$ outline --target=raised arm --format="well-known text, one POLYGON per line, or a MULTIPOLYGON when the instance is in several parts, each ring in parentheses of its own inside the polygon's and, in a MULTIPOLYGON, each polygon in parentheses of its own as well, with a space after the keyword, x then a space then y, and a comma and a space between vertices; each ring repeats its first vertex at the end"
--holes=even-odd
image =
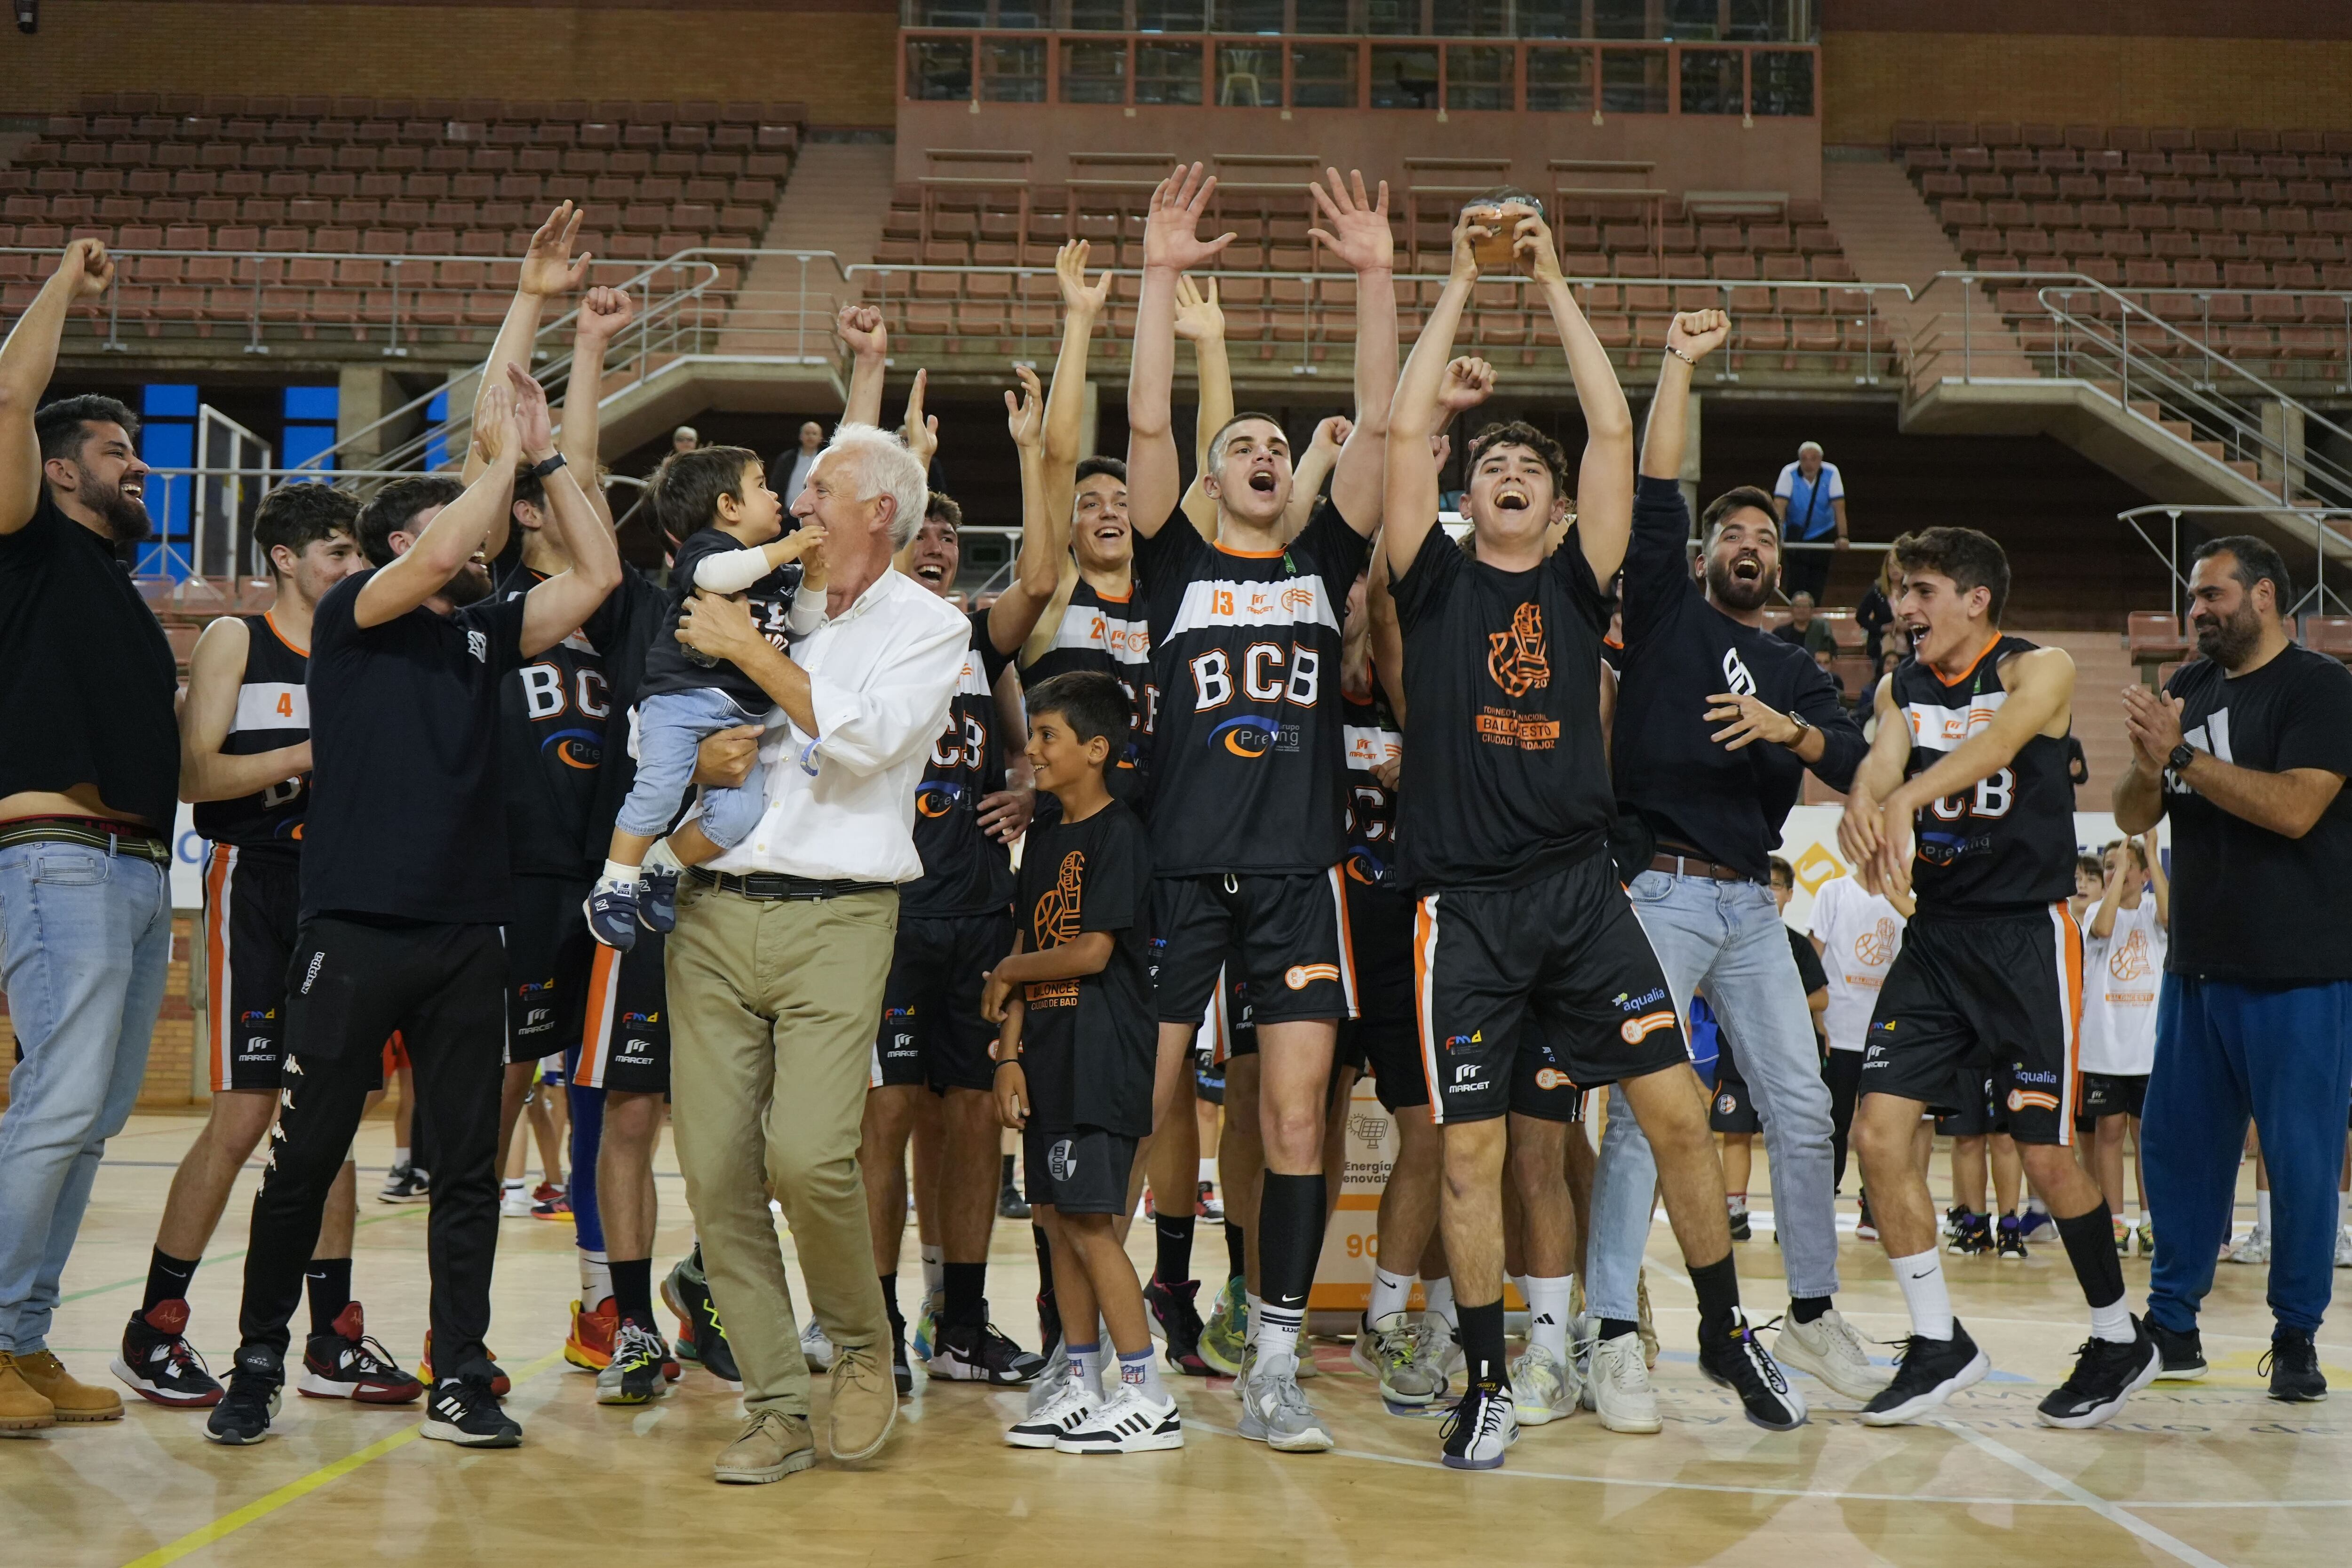
POLYGON ((835 331, 853 355, 852 370, 843 422, 879 426, 887 355, 887 334, 880 310, 873 306, 844 305, 838 313, 835 331))
POLYGON ((1577 497, 1577 536, 1597 583, 1609 584, 1622 563, 1631 531, 1633 488, 1633 430, 1627 401, 1605 351, 1576 303, 1561 271, 1554 238, 1540 215, 1517 220, 1514 251, 1537 280, 1555 321, 1587 427, 1587 438, 1580 467, 1577 497))
POLYGON ((1176 509, 1181 495, 1181 462, 1173 437, 1171 410, 1177 282, 1183 271, 1208 264, 1236 237, 1232 231, 1208 242, 1198 238, 1198 226, 1217 183, 1198 163, 1178 169, 1156 187, 1150 199, 1145 235, 1145 262, 1131 360, 1128 415, 1129 432, 1128 487, 1131 526, 1142 536, 1154 536, 1176 509))
POLYGON ((939 447, 939 418, 924 414, 928 377, 928 369, 919 369, 910 388, 898 433, 902 442, 922 466, 927 475, 939 447))
POLYGON ((1209 447, 1216 432, 1232 420, 1235 405, 1224 335, 1225 324, 1213 277, 1204 294, 1188 274, 1178 279, 1175 331, 1194 345, 1198 390, 1193 479, 1181 501, 1190 521, 1213 544, 1218 534, 1216 503, 1207 496, 1202 480, 1209 468, 1209 447))
POLYGON ((439 592, 482 547, 495 527, 509 515, 515 470, 521 446, 511 391, 501 385, 488 389, 478 403, 474 421, 474 454, 482 466, 478 476, 458 498, 436 514, 406 552, 373 574, 360 589, 354 606, 355 624, 363 628, 385 624, 418 607, 439 592))
POLYGON ((1056 253, 1055 268, 1064 306, 1063 334, 1046 403, 1042 444, 1047 505, 1051 508, 1058 499, 1066 514, 1076 466, 1087 455, 1078 449, 1081 437, 1091 335, 1106 304, 1112 276, 1107 269, 1092 286, 1086 283, 1085 269, 1090 248, 1087 240, 1067 241, 1056 253))
POLYGON ((1062 557, 1067 554, 1066 528, 1054 530, 1045 512, 1043 482, 1043 388, 1034 370, 1024 364, 1014 366, 1022 394, 1005 393, 1009 428, 1016 446, 1022 479, 1023 514, 1014 579, 989 609, 988 637, 1001 654, 1011 654, 1027 638, 1055 593, 1062 557))
POLYGON ((572 360, 557 440, 567 468, 582 486, 598 519, 608 531, 615 524, 598 474, 602 385, 605 358, 612 342, 632 321, 635 311, 633 298, 624 289, 600 287, 586 291, 576 316, 572 360))
POLYGON ((1389 219, 1389 192, 1385 181, 1379 183, 1376 201, 1369 200, 1360 173, 1353 171, 1344 185, 1336 169, 1326 169, 1328 189, 1310 184, 1309 190, 1327 226, 1309 230, 1310 235, 1349 265, 1356 274, 1355 406, 1351 432, 1335 464, 1331 487, 1332 500, 1357 532, 1369 537, 1381 526, 1387 487, 1387 454, 1391 401, 1397 384, 1398 321, 1393 272, 1393 237, 1389 219))
MULTIPOLYGON (((520 639, 521 654, 527 658, 560 642, 581 626, 621 581, 621 569, 613 531, 602 521, 565 459, 565 465, 544 477, 543 485, 549 506, 549 525, 557 535, 555 542, 569 563, 568 569, 533 586, 527 595, 520 639)), ((537 464, 557 455, 544 390, 519 366, 509 366, 508 374, 515 394, 516 416, 524 463, 537 464)))
POLYGON ((2127 852, 2125 866, 2105 876, 2101 900, 2093 912, 2086 934, 2095 938, 2106 938, 2112 935, 2116 914, 2119 906, 2124 882, 2129 874, 2127 852))
POLYGON ((2150 829, 2139 837, 2147 864, 2148 890, 2155 901, 2158 924, 2168 931, 2169 925, 2169 881, 2164 868, 2156 833, 2150 829))
POLYGON ((33 418, 41 395, 52 380, 66 318, 76 300, 102 295, 114 279, 114 267, 102 242, 84 237, 67 245, 58 266, 0 347, 0 536, 19 531, 38 510, 44 470, 33 418))
MULTIPOLYGON (((516 292, 486 361, 477 390, 476 418, 479 418, 480 400, 493 388, 508 390, 507 367, 530 368, 533 347, 548 300, 580 286, 592 258, 585 253, 572 258, 571 249, 583 214, 569 200, 560 203, 531 237, 518 272, 516 292)), ((468 485, 479 476, 481 458, 470 449, 461 473, 468 485)))
POLYGON ((1403 687, 1404 663, 1402 630, 1391 590, 1391 568, 1386 555, 1386 533, 1374 543, 1368 573, 1367 603, 1374 669, 1402 730, 1407 720, 1408 707, 1403 687))
POLYGON ((1352 422, 1343 416, 1333 415, 1318 422, 1308 447, 1295 463, 1293 492, 1284 518, 1283 531, 1285 539, 1294 537, 1306 526, 1331 473, 1339 452, 1352 433, 1352 422))
POLYGON ((225 616, 207 625, 191 657, 187 691, 180 714, 181 759, 180 798, 192 803, 232 799, 250 795, 309 771, 313 766, 309 741, 255 753, 227 756, 220 751, 234 722, 251 636, 245 622, 236 616, 225 616))
POLYGON ((1451 350, 1477 272, 1472 247, 1489 232, 1465 213, 1454 226, 1450 276, 1394 388, 1384 447, 1387 475, 1382 545, 1391 579, 1409 572, 1422 547, 1436 528, 1441 499, 1439 459, 1432 440, 1445 420, 1441 399, 1449 376, 1451 350))
POLYGON ((1678 313, 1670 321, 1666 340, 1666 356, 1661 362, 1656 387, 1651 403, 1639 470, 1643 478, 1679 479, 1687 446, 1689 390, 1696 362, 1723 343, 1731 327, 1727 314, 1717 309, 1678 313))

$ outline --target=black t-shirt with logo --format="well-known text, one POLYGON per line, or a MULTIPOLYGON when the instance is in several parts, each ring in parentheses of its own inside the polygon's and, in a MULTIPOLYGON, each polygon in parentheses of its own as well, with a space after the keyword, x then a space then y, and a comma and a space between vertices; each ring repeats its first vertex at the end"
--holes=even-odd
POLYGON ((970 647, 942 734, 934 742, 917 791, 914 839, 923 868, 923 877, 900 889, 900 918, 1001 913, 1013 894, 1009 847, 989 837, 979 825, 980 800, 1004 788, 1006 763, 994 702, 994 684, 1011 659, 996 650, 988 630, 989 610, 970 612, 970 647))
POLYGON ((1151 832, 1159 875, 1181 876, 1218 872, 1292 873, 1327 870, 1345 855, 1340 616, 1347 595, 1368 559, 1369 545, 1327 497, 1286 549, 1249 553, 1206 542, 1180 508, 1154 536, 1136 536, 1136 563, 1148 598, 1154 677, 1161 702, 1153 740, 1151 832))
MULTIPOLYGON (((678 547, 670 572, 671 599, 664 626, 647 652, 642 695, 656 695, 713 688, 733 699, 749 713, 764 714, 776 705, 763 689, 730 661, 703 664, 678 642, 676 635, 684 604, 695 595, 695 573, 704 560, 746 549, 741 542, 716 527, 705 527, 689 535, 678 547)), ((761 577, 742 594, 754 626, 780 651, 786 646, 786 618, 803 572, 800 563, 792 561, 761 577)))
POLYGON ((490 597, 445 617, 421 606, 373 628, 358 626, 354 605, 373 571, 346 579, 329 591, 314 612, 309 677, 314 768, 301 861, 301 913, 348 912, 436 922, 504 923, 513 917, 499 721, 501 684, 520 665, 525 600, 490 597))
POLYGON ((1392 587, 1403 637, 1407 729, 1400 791, 1400 841, 1411 889, 1517 887, 1554 873, 1605 847, 1613 805, 1604 757, 1598 701, 1601 646, 1614 603, 1596 582, 1573 526, 1557 550, 1534 569, 1513 573, 1474 561, 1434 530, 1392 587))
MULTIPOLYGON (((237 616, 247 628, 248 645, 231 725, 219 749, 223 755, 254 755, 301 744, 310 735, 306 650, 293 646, 278 630, 272 615, 237 616)), ((256 793, 226 800, 196 802, 192 814, 195 831, 205 839, 289 862, 299 850, 311 775, 305 773, 270 784, 256 793)))
POLYGON ((1825 751, 1813 770, 1834 789, 1846 790, 1868 747, 1859 727, 1840 702, 1838 684, 1801 647, 1730 618, 1708 603, 1688 565, 1689 515, 1677 481, 1644 477, 1639 482, 1622 585, 1624 644, 1612 752, 1616 796, 1643 819, 1659 840, 1676 842, 1764 882, 1785 821, 1799 797, 1805 766, 1789 748, 1761 741, 1732 752, 1709 738, 1724 725, 1705 720, 1708 697, 1724 692, 1754 696, 1779 711, 1798 715, 1822 731, 1825 751))
MULTIPOLYGON (((2237 816, 2186 787, 2167 770, 2164 800, 2172 818, 2170 971, 2186 975, 2267 984, 2352 980, 2352 788, 2341 789, 2311 831, 2294 840, 2237 816)), ((2352 671, 2322 654, 2292 645, 2263 667, 2233 679, 2210 660, 2197 659, 2175 673, 2167 692, 2183 700, 2182 723, 2186 743, 2238 766, 2273 773, 2308 768, 2352 777, 2352 671)))
POLYGON ((1157 1026, 1149 963, 1149 902, 1152 867, 1149 834, 1131 810, 1115 799, 1089 817, 1033 826, 1025 842, 1015 908, 1025 951, 1045 951, 1097 931, 1115 936, 1110 963, 1097 974, 1025 984, 1022 1059, 1035 1125, 1050 1131, 1097 1127, 1122 1136, 1141 1138, 1150 1131, 1157 1026))
MULTIPOLYGON (((614 708, 601 649, 618 617, 621 598, 617 592, 605 600, 587 625, 523 664, 504 684, 501 696, 504 786, 512 869, 519 874, 577 877, 592 873, 604 858, 604 845, 596 845, 592 859, 587 841, 606 752, 605 730, 614 708)), ((519 563, 498 583, 497 597, 519 601, 547 576, 519 563)))

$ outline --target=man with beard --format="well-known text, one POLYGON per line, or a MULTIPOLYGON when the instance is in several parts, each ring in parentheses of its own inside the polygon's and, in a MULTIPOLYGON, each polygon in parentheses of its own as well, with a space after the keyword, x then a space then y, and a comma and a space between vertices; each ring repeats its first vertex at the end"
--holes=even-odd
POLYGON ((2326 1395, 2313 1340, 2330 1296, 2335 1185, 2352 1084, 2352 804, 2342 787, 2352 768, 2352 678, 2339 663, 2292 641, 2290 577, 2276 551, 2242 535, 2210 540, 2194 552, 2191 620, 2203 658, 2178 671, 2162 697, 2137 685, 2124 694, 2133 759, 2113 794, 2117 826, 2133 835, 2149 830, 2169 810, 2174 826, 2171 946, 2158 1010, 2158 1039, 2142 1121, 2149 1208, 2166 1215, 2164 1242, 2152 1267, 2147 1325, 2164 1352, 2164 1377, 2201 1377, 2205 1369, 2196 1319, 2228 1231, 2246 1123, 2251 1113, 2271 1178, 2273 1226, 2268 1297, 2276 1320, 2269 1360, 2271 1398, 2303 1403, 2326 1395))
POLYGON ((167 869, 179 775, 174 658, 160 626, 124 571, 118 550, 148 535, 134 416, 114 399, 79 396, 34 410, 53 373, 65 318, 78 301, 104 294, 115 273, 102 243, 76 239, 0 350, 0 954, 20 1059, 9 1081, 11 1102, 0 1133, 0 1431, 121 1417, 119 1395, 75 1382, 47 1347, 47 1331, 106 1140, 122 1127, 135 1103, 164 988, 172 934, 167 869))
POLYGON ((227 1392, 207 1424, 215 1442, 249 1445, 264 1438, 278 1401, 289 1317, 317 1236, 325 1194, 357 1128, 380 1042, 395 1027, 403 1034, 436 1152, 429 1237, 436 1372, 422 1436, 473 1447, 515 1447, 521 1435, 493 1393, 499 1375, 483 1344, 498 1224, 496 1156, 506 964, 500 926, 513 917, 499 739, 500 686, 509 672, 576 629, 621 579, 615 546, 554 445, 543 391, 511 366, 512 393, 494 387, 477 407, 476 437, 490 465, 462 494, 446 477, 395 480, 359 517, 359 542, 373 567, 330 590, 315 611, 309 681, 314 775, 301 864, 301 926, 290 965, 284 1090, 267 1173, 254 1204, 237 1352, 227 1392), (519 459, 541 479, 568 568, 516 599, 492 600, 480 545, 509 508, 519 459))
MULTIPOLYGON (((1727 491, 1705 509, 1705 588, 1687 569, 1689 514, 1679 489, 1694 365, 1726 340, 1731 324, 1722 310, 1699 310, 1672 320, 1643 448, 1624 579, 1624 650, 1613 756, 1616 796, 1654 849, 1627 889, 1681 1010, 1703 989, 1737 1057, 1768 1141, 1776 1217, 1792 1300, 1775 1346, 1779 1361, 1811 1373, 1847 1399, 1867 1401, 1886 1381, 1832 1302, 1837 1281, 1830 1093, 1821 1073, 1806 996, 1771 890, 1771 858, 1807 769, 1842 791, 1867 750, 1861 731, 1841 704, 1837 686, 1802 648, 1763 630, 1762 609, 1781 573, 1779 527, 1766 493, 1748 486, 1727 491)), ((1620 1089, 1614 1090, 1596 1178, 1588 1286, 1591 1309, 1599 1318, 1595 1399, 1604 1424, 1617 1430, 1657 1430, 1636 1332, 1637 1279, 1650 1229, 1655 1163, 1620 1089)))

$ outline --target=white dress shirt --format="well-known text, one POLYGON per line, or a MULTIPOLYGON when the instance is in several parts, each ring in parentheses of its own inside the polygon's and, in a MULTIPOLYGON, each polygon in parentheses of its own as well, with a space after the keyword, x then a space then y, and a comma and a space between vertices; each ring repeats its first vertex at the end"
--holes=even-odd
POLYGON ((916 793, 929 752, 941 731, 970 647, 970 622, 949 602, 895 569, 887 569, 846 609, 793 645, 791 657, 809 676, 818 734, 813 738, 787 718, 762 740, 768 807, 751 836, 709 865, 721 873, 774 872, 811 879, 898 883, 917 879, 923 870, 912 837, 916 793))

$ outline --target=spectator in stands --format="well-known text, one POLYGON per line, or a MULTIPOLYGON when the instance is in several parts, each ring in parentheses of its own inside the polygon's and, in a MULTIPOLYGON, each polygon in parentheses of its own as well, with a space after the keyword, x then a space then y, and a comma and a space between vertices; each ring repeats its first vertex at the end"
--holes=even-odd
MULTIPOLYGON (((1849 546, 1845 495, 1838 466, 1824 461, 1821 445, 1809 440, 1801 445, 1797 460, 1783 468, 1774 488, 1774 504, 1782 526, 1784 545, 1832 543, 1841 552, 1849 546)), ((1830 570, 1830 552, 1817 548, 1784 551, 1783 586, 1793 598, 1801 589, 1819 600, 1830 570)))
POLYGON ((1875 672, 1857 701, 1856 711, 1875 715, 1875 695, 1880 684, 1888 679, 1907 655, 1898 649, 1888 647, 1874 658, 1875 672))
POLYGON ((68 312, 108 290, 116 270, 100 241, 75 239, 0 350, 0 971, 12 1014, 16 1058, 0 1141, 0 1426, 25 1432, 56 1423, 121 1419, 120 1396, 74 1380, 47 1345, 52 1313, 107 1141, 126 1123, 139 1091, 163 994, 172 939, 169 867, 179 778, 175 659, 163 629, 122 566, 121 550, 151 533, 133 415, 114 399, 82 395, 35 407, 52 377, 68 312))
POLYGON ((823 448, 824 441, 824 427, 818 421, 811 420, 800 426, 797 448, 778 457, 768 468, 769 474, 785 476, 785 483, 774 488, 788 510, 805 486, 808 476, 823 448))
POLYGON ((1878 668, 1885 645, 1885 630, 1895 622, 1893 602, 1901 590, 1897 580, 1896 550, 1891 549, 1883 555, 1880 569, 1856 607, 1855 619, 1864 635, 1865 655, 1874 668, 1878 668))
POLYGON ((1815 616, 1816 600, 1812 593, 1801 589, 1792 594, 1790 600, 1791 620, 1773 630, 1773 636, 1804 648, 1812 655, 1834 654, 1834 640, 1830 623, 1815 616))
POLYGON ((672 453, 687 453, 698 449, 700 444, 698 433, 693 426, 682 425, 672 431, 672 453))

